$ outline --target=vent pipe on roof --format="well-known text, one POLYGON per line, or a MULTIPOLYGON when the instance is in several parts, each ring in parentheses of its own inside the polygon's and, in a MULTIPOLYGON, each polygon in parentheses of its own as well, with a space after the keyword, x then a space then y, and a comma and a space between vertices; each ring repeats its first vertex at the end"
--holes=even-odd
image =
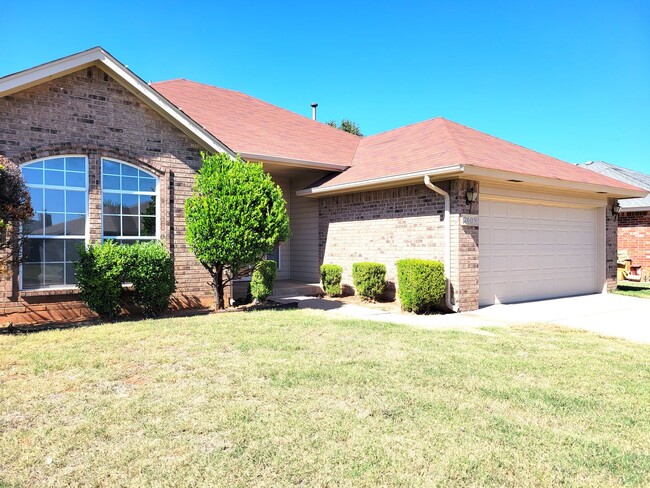
POLYGON ((312 111, 312 118, 313 120, 317 120, 317 111, 318 103, 314 102, 315 103, 311 103, 312 111))

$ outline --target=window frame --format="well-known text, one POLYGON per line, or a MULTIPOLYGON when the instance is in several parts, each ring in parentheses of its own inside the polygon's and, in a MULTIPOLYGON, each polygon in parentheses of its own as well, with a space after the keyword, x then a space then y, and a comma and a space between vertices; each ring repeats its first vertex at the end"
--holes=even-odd
MULTIPOLYGON (((148 170, 131 163, 116 158, 108 157, 100 157, 100 196, 101 202, 100 206, 101 228, 101 243, 107 240, 122 241, 131 241, 136 242, 145 240, 150 241, 160 240, 161 229, 160 208, 160 176, 148 170), (156 197, 155 216, 155 234, 152 236, 106 236, 104 233, 104 192, 119 195, 127 194, 134 195, 148 195, 156 197), (104 165, 105 161, 112 162, 128 166, 145 173, 155 180, 156 186, 155 192, 149 192, 126 190, 105 189, 104 182, 104 165)), ((120 218, 124 215, 120 207, 120 218)), ((137 217, 141 217, 140 212, 137 217)), ((138 226, 142 225, 139 221, 138 226)), ((124 229, 121 229, 122 234, 124 229)), ((120 180, 122 176, 120 173, 120 180)))
MULTIPOLYGON (((32 236, 25 234, 26 239, 76 240, 83 240, 85 245, 89 244, 90 222, 89 194, 90 196, 89 157, 85 154, 62 154, 39 158, 19 164, 19 169, 23 175, 23 168, 39 162, 43 162, 43 171, 45 168, 45 161, 54 159, 77 158, 84 158, 84 171, 85 177, 83 190, 85 194, 84 204, 85 218, 84 234, 83 236, 49 235, 45 234, 32 236)), ((58 290, 77 289, 77 284, 44 285, 37 287, 25 289, 23 282, 24 274, 23 267, 25 263, 21 261, 19 269, 19 278, 18 283, 20 291, 58 290)), ((79 191, 82 187, 69 187, 65 185, 47 185, 43 180, 43 184, 28 184, 25 180, 25 184, 29 191, 29 187, 67 191, 69 188, 73 191, 79 191)), ((22 257, 23 248, 20 251, 22 257)), ((64 274, 65 272, 65 260, 64 262, 64 274)))

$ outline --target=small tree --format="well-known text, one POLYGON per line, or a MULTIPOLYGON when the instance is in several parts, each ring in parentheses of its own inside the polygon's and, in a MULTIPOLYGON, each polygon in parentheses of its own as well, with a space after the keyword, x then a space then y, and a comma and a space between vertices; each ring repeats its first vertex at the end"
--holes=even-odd
POLYGON ((347 118, 342 120, 340 124, 337 125, 336 121, 330 120, 326 124, 339 129, 355 135, 363 137, 359 125, 347 118))
POLYGON ((21 258, 21 249, 24 238, 24 226, 29 222, 33 215, 30 196, 25 184, 20 167, 0 155, 0 255, 2 259, 0 263, 0 274, 12 266, 18 264, 21 258))
POLYGON ((186 239, 190 248, 211 275, 217 309, 224 309, 224 288, 231 280, 242 276, 242 270, 246 270, 258 262, 262 254, 272 251, 276 244, 290 237, 289 222, 281 189, 263 169, 261 163, 249 163, 242 161, 239 156, 233 160, 225 152, 213 155, 202 154, 203 164, 197 175, 192 195, 186 201, 185 209, 187 232, 186 239))

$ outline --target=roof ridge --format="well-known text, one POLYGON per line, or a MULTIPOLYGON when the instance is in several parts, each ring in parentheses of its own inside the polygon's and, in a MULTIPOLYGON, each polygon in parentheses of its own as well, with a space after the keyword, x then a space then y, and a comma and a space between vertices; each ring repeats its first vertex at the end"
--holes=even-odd
POLYGON ((454 146, 458 151, 461 155, 463 159, 465 164, 469 164, 469 161, 467 155, 458 142, 455 138, 453 134, 448 125, 448 122, 453 122, 441 117, 440 118, 443 123, 442 124, 450 138, 454 146))
POLYGON ((366 139, 374 138, 373 137, 387 134, 395 131, 422 124, 440 119, 445 120, 442 116, 437 116, 423 120, 394 128, 374 134, 363 137, 366 139))

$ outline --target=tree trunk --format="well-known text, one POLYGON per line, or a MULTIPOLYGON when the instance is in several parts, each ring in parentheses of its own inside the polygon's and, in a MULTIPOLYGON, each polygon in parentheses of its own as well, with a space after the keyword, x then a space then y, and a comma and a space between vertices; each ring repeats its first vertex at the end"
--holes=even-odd
POLYGON ((216 268, 216 272, 213 276, 213 286, 215 290, 215 310, 221 310, 225 309, 224 293, 223 272, 223 266, 219 264, 216 268))

